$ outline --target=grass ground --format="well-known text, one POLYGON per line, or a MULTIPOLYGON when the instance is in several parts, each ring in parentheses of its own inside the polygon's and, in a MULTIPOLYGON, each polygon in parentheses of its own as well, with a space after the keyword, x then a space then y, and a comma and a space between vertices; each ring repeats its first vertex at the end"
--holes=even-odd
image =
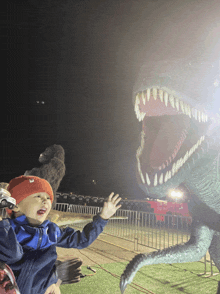
MULTIPOLYGON (((217 290, 218 281, 220 281, 220 275, 213 276, 208 278, 203 275, 198 275, 204 272, 204 263, 195 262, 191 263, 166 265, 162 264, 143 267, 136 275, 132 284, 127 286, 125 294, 151 293, 147 291, 147 289, 156 294, 179 294, 177 293, 194 294, 202 293, 209 294, 215 294, 217 290)), ((117 263, 112 263, 101 265, 101 267, 97 266, 92 266, 92 268, 96 270, 96 275, 83 277, 79 283, 68 285, 61 285, 61 294, 91 294, 120 294, 119 284, 120 276, 123 272, 127 263, 125 262, 119 262, 117 263)), ((82 266, 82 273, 86 275, 93 273, 84 266, 82 266)), ((210 271, 210 266, 207 264, 207 271, 210 271)), ((218 272, 217 268, 214 266, 214 272, 218 272)))
MULTIPOLYGON (((129 261, 138 253, 142 252, 149 253, 156 250, 155 248, 161 249, 176 244, 177 241, 184 242, 188 241, 188 235, 175 230, 171 231, 164 228, 163 229, 153 228, 135 229, 131 226, 116 224, 118 225, 106 227, 104 232, 87 249, 64 252, 64 250, 70 250, 62 248, 62 252, 58 252, 58 256, 68 258, 72 253, 72 257, 80 257, 83 261, 82 274, 94 274, 85 267, 90 264, 97 271, 95 275, 82 278, 80 282, 72 285, 61 285, 61 294, 88 294, 120 294, 119 281, 120 283, 120 277, 129 261), (138 238, 138 246, 135 246, 134 237, 138 238)), ((153 265, 144 267, 137 273, 132 284, 127 286, 124 294, 152 293, 153 294, 176 294, 180 293, 191 294, 205 293, 212 294, 216 294, 218 283, 220 280, 220 275, 213 276, 208 278, 199 274, 204 273, 205 268, 204 263, 196 262, 191 263, 177 264, 167 264, 153 265)), ((210 263, 207 262, 207 272, 210 272, 210 263)), ((218 273, 217 269, 214 265, 213 271, 218 273)))

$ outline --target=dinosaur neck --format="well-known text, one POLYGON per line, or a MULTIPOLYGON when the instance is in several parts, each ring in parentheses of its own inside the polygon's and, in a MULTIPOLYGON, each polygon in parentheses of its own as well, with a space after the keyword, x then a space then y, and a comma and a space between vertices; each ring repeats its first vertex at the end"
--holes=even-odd
POLYGON ((215 211, 219 213, 220 205, 219 201, 220 187, 220 153, 217 153, 213 159, 209 158, 206 158, 201 161, 200 165, 195 166, 193 170, 191 171, 190 176, 185 182, 185 184, 189 190, 190 194, 194 194, 196 198, 208 206, 215 211))

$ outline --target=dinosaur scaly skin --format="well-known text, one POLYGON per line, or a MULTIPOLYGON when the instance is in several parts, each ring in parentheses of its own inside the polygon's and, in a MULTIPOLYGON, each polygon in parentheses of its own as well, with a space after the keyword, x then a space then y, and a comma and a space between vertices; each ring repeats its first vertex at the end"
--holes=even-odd
POLYGON ((216 266, 220 270, 220 173, 219 167, 220 163, 219 149, 220 121, 219 113, 220 103, 220 77, 219 62, 209 62, 202 59, 198 60, 174 59, 155 62, 153 65, 148 63, 142 67, 140 75, 134 88, 133 98, 134 108, 137 118, 142 123, 141 142, 136 154, 137 166, 136 174, 139 185, 146 195, 159 199, 169 196, 170 189, 174 189, 181 185, 187 190, 194 204, 191 210, 193 220, 190 240, 186 243, 148 254, 139 254, 129 263, 121 277, 120 285, 121 293, 124 293, 127 284, 131 283, 136 273, 142 266, 163 263, 178 263, 198 261, 205 255, 208 250, 216 266))

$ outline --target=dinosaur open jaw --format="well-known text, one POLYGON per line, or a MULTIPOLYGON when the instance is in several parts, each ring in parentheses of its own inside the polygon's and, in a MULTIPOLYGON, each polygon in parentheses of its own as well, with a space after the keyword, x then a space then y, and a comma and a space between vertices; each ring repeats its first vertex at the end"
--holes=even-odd
POLYGON ((147 116, 173 115, 184 114, 200 122, 208 122, 208 116, 203 112, 192 107, 191 106, 172 94, 170 94, 166 91, 156 88, 149 88, 144 91, 138 92, 135 98, 135 105, 134 109, 138 120, 143 122, 144 117, 147 116))
POLYGON ((142 121, 141 144, 136 153, 138 177, 140 182, 149 186, 156 186, 165 183, 177 173, 181 167, 185 164, 195 151, 199 149, 204 139, 205 130, 208 124, 208 119, 207 115, 191 107, 172 95, 159 89, 153 88, 137 93, 135 104, 135 112, 139 121, 142 121))

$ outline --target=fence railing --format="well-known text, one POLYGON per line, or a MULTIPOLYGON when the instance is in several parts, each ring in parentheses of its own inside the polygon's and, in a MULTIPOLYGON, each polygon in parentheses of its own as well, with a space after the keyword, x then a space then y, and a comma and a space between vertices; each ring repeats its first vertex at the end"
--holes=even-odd
MULTIPOLYGON (((105 233, 131 241, 136 243, 142 245, 156 249, 161 249, 180 243, 188 241, 190 236, 190 229, 192 221, 192 217, 175 216, 158 214, 136 211, 122 210, 120 209, 116 211, 114 217, 118 219, 110 219, 104 230, 104 234, 105 233)), ((101 211, 101 207, 94 207, 75 205, 70 204, 66 211, 75 213, 90 214, 95 215, 101 211)), ((76 225, 79 228, 83 228, 85 224, 80 224, 80 223, 76 225)), ((59 204, 58 202, 56 209, 60 210, 59 204)))
MULTIPOLYGON (((95 215, 100 212, 102 208, 100 207, 87 206, 77 205, 70 204, 68 207, 67 211, 75 213, 90 214, 95 215)), ((56 204, 56 210, 59 206, 59 203, 56 204)))

